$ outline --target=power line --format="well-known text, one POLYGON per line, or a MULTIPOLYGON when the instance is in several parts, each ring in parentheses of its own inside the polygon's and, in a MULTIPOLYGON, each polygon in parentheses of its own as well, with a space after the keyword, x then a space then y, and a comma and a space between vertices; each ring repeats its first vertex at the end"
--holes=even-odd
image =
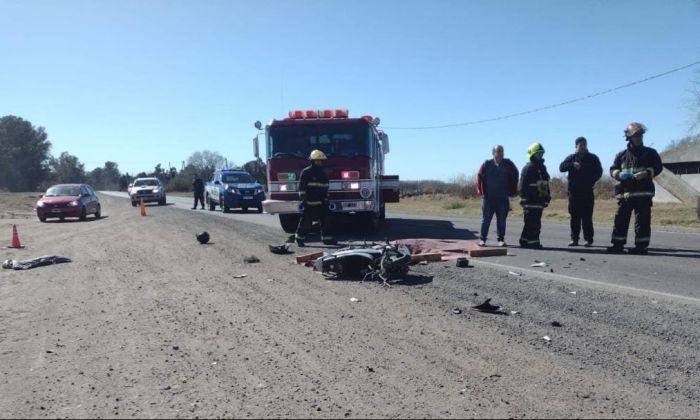
POLYGON ((474 125, 483 123, 497 121, 551 109, 578 102, 603 95, 639 84, 677 72, 700 64, 700 60, 692 63, 660 73, 635 81, 602 91, 573 99, 550 105, 520 112, 489 118, 458 123, 432 126, 412 127, 383 127, 387 129, 400 130, 422 130, 446 128, 474 125))

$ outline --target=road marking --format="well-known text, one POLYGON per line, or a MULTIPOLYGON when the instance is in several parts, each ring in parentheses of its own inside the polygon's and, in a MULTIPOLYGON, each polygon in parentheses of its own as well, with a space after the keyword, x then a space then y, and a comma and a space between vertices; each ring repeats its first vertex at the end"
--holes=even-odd
POLYGON ((538 276, 548 277, 552 279, 567 280, 568 282, 581 283, 585 283, 591 285, 601 286, 606 288, 619 289, 626 291, 644 295, 655 295, 689 302, 700 305, 700 298, 697 298, 669 293, 646 289, 639 288, 631 286, 620 285, 594 280, 570 276, 561 274, 544 272, 513 266, 497 263, 478 260, 474 259, 469 260, 475 264, 479 264, 511 270, 515 269, 522 272, 538 276))

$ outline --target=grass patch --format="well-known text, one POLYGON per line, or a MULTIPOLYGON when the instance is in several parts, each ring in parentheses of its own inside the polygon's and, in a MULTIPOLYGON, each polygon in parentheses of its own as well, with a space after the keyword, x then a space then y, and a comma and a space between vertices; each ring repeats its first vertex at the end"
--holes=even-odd
POLYGON ((454 201, 445 202, 442 206, 444 209, 449 210, 453 210, 465 208, 468 205, 462 200, 452 200, 454 201))

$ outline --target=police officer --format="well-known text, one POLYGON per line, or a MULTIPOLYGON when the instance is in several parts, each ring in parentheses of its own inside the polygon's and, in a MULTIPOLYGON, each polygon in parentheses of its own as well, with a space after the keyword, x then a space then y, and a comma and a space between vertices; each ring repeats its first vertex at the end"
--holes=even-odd
POLYGON ((519 242, 521 247, 539 249, 543 248, 539 238, 541 229, 541 219, 544 208, 548 206, 551 199, 549 185, 549 181, 550 177, 544 164, 543 156, 545 151, 540 143, 533 143, 527 150, 528 163, 522 168, 519 188, 521 198, 520 203, 523 208, 524 216, 524 224, 522 233, 519 242))
POLYGON ((304 246, 306 235, 310 231, 313 220, 319 220, 321 232, 321 238, 324 244, 336 244, 331 236, 328 236, 329 228, 329 203, 328 196, 329 182, 327 176, 322 168, 323 162, 326 158, 325 154, 319 150, 313 150, 310 154, 309 159, 311 163, 308 167, 304 168, 300 174, 299 191, 300 198, 302 202, 302 212, 297 229, 295 237, 297 245, 304 246))
POLYGON ((204 181, 200 178, 198 174, 193 175, 193 181, 192 185, 194 197, 194 203, 192 209, 196 209, 198 202, 201 204, 201 209, 204 209, 204 181))
POLYGON ((655 193, 653 178, 659 174, 663 169, 661 158, 655 149, 643 145, 643 136, 647 129, 643 124, 636 122, 631 122, 624 131, 625 137, 628 143, 626 149, 617 154, 610 169, 611 176, 620 182, 615 186, 615 194, 618 201, 618 207, 615 217, 611 242, 612 246, 607 248, 608 253, 623 253, 628 231, 632 210, 635 214, 635 247, 628 253, 642 255, 647 254, 647 249, 650 242, 651 228, 651 215, 652 199, 655 193))
POLYGON ((594 185, 602 177, 602 168, 599 158, 594 154, 588 152, 586 137, 578 137, 575 141, 576 153, 569 155, 560 165, 560 172, 568 172, 568 209, 570 216, 571 241, 568 246, 578 246, 581 228, 583 228, 584 246, 589 247, 593 244, 594 231, 592 218, 594 206, 594 185))

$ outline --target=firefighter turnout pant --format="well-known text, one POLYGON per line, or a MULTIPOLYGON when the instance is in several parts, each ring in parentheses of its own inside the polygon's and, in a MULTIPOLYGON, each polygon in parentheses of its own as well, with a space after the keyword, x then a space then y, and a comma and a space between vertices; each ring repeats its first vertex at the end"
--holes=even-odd
POLYGON ((330 211, 327 205, 323 202, 320 204, 311 204, 305 203, 296 232, 295 236, 297 240, 302 241, 306 240, 306 236, 311 230, 313 220, 319 220, 321 239, 323 241, 333 240, 330 234, 330 226, 329 222, 330 216, 330 211))
POLYGON ((592 242, 594 237, 594 229, 592 220, 594 205, 594 199, 593 195, 588 196, 570 196, 569 198, 568 211, 570 215, 571 240, 578 241, 582 227, 583 230, 583 236, 584 240, 592 242))
POLYGON ((631 197, 619 199, 618 206, 614 221, 614 225, 611 242, 615 246, 623 247, 626 244, 628 231, 632 212, 634 211, 635 217, 635 247, 646 249, 649 245, 650 241, 651 229, 650 225, 651 221, 651 217, 652 197, 631 197))
POLYGON ((524 225, 519 242, 521 247, 528 247, 539 248, 543 245, 540 244, 541 221, 544 205, 526 205, 523 207, 524 217, 524 225))

